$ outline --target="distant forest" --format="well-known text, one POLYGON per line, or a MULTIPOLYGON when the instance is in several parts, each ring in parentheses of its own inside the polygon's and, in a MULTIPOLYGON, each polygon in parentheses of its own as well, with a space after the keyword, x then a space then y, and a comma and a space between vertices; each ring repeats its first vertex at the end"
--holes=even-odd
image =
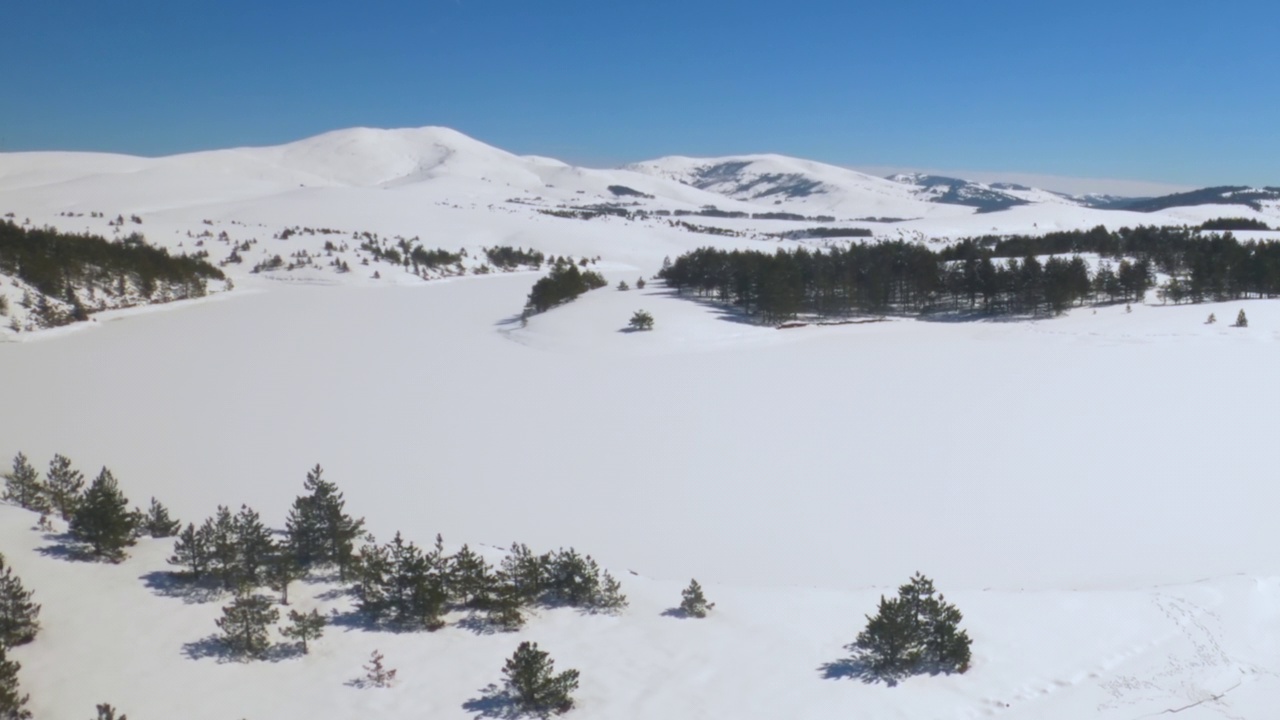
POLYGON ((1190 228, 1151 227, 1125 228, 1112 233, 1101 226, 1087 231, 1054 232, 1041 236, 990 236, 964 239, 937 252, 916 243, 900 241, 855 244, 826 250, 730 251, 702 247, 665 264, 659 275, 672 288, 732 304, 750 316, 767 323, 787 320, 803 314, 828 318, 871 313, 915 314, 942 313, 1031 316, 1056 314, 1076 305, 1141 301, 1155 284, 1157 271, 1169 277, 1158 289, 1161 300, 1177 303, 1280 296, 1280 241, 1241 242, 1229 233, 1203 235, 1190 228), (1081 253, 1098 254, 1103 260, 1092 270, 1081 253))
POLYGON ((91 311, 146 302, 159 302, 203 296, 207 291, 207 281, 226 279, 221 271, 200 257, 170 255, 166 249, 148 245, 141 235, 132 234, 118 241, 110 241, 99 236, 68 234, 49 228, 25 228, 7 220, 0 224, 0 272, 16 277, 40 294, 30 299, 33 311, 47 327, 86 318, 91 311))

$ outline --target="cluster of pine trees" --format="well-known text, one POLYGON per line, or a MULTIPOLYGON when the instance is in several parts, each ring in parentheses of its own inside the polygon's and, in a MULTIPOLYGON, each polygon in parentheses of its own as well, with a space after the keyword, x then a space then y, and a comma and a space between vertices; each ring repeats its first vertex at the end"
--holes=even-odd
POLYGON ((1147 262, 1155 271, 1170 276, 1170 281, 1160 288, 1163 298, 1175 302, 1218 301, 1253 297, 1273 297, 1280 294, 1280 242, 1268 240, 1242 242, 1231 233, 1205 233, 1193 228, 1143 226, 1109 231, 1100 226, 1087 231, 1065 231, 1036 236, 988 236, 966 239, 939 252, 944 261, 952 261, 989 251, 992 257, 1005 258, 1033 255, 1092 253, 1116 260, 1131 258, 1135 262, 1147 262))
POLYGON ((43 515, 42 525, 52 511, 68 522, 68 535, 83 545, 86 555, 118 563, 126 556, 125 549, 135 544, 137 538, 145 534, 156 538, 173 536, 180 524, 170 517, 168 509, 154 497, 147 512, 137 508, 130 510, 128 498, 122 493, 112 472, 104 466, 96 478, 86 486, 83 474, 72 467, 71 460, 56 453, 43 480, 24 454, 19 452, 13 460, 11 470, 4 474, 3 500, 43 515))
MULTIPOLYGON (((211 584, 237 593, 219 621, 227 648, 241 657, 260 657, 270 649, 268 628, 280 618, 271 600, 254 592, 264 585, 280 593, 279 604, 288 604, 288 586, 314 570, 335 569, 341 582, 350 583, 359 611, 372 623, 407 629, 439 629, 448 610, 461 609, 485 612, 490 625, 512 631, 524 623, 522 609, 534 604, 572 606, 595 612, 616 612, 627 605, 618 581, 591 558, 571 549, 538 555, 518 543, 496 568, 466 545, 452 555, 446 554, 439 535, 434 548, 426 552, 397 533, 391 541, 380 545, 364 532, 364 520, 347 514, 342 492, 323 476, 323 469, 318 465, 307 473, 303 494, 294 499, 282 538, 276 539, 254 510, 244 505, 237 514, 224 506, 198 526, 193 523, 178 533, 170 563, 180 568, 180 576, 192 582, 211 584)), ((322 616, 290 612, 291 625, 281 633, 300 641, 305 652, 307 640, 318 638, 325 624, 322 616)))
POLYGON ((838 316, 861 313, 982 312, 992 314, 1053 314, 1078 304, 1141 301, 1153 285, 1157 271, 1171 278, 1160 289, 1160 297, 1173 303, 1280 296, 1280 241, 1241 242, 1229 233, 1205 235, 1188 228, 1127 227, 1113 233, 1100 226, 1088 231, 1057 232, 1039 236, 993 236, 965 239, 937 252, 916 243, 893 241, 811 251, 803 248, 772 253, 704 248, 687 253, 665 265, 658 275, 671 287, 728 302, 768 323, 803 315, 838 316), (1093 272, 1078 253, 1095 253, 1105 258, 1093 272))
POLYGON ((604 287, 607 283, 600 273, 589 270, 579 270, 578 266, 564 259, 557 259, 548 275, 538 280, 530 291, 526 305, 526 313, 531 314, 544 312, 555 306, 572 300, 590 290, 604 287))
POLYGON ((207 290, 207 281, 226 279, 221 271, 201 258, 184 255, 170 255, 167 250, 147 244, 141 235, 132 234, 119 241, 109 241, 99 236, 62 233, 52 228, 26 228, 7 220, 0 222, 0 271, 17 277, 38 291, 40 297, 32 300, 33 309, 47 327, 86 318, 89 313, 112 305, 106 301, 136 294, 148 301, 184 299, 203 296, 207 290), (72 308, 68 313, 48 300, 63 302, 72 308))
POLYGON ((528 266, 539 269, 546 259, 542 252, 532 249, 523 249, 510 246, 497 246, 484 249, 487 259, 494 267, 504 270, 510 270, 522 266, 528 266))
POLYGON ((628 604, 617 580, 607 571, 602 571, 594 559, 571 549, 536 555, 526 546, 517 542, 496 569, 466 545, 452 556, 445 555, 439 535, 433 550, 425 552, 397 534, 389 544, 363 546, 356 560, 357 575, 355 590, 358 605, 374 622, 433 630, 443 626, 443 615, 451 609, 467 609, 485 612, 491 625, 504 630, 515 630, 524 624, 523 608, 534 604, 571 606, 594 612, 617 612, 628 604))

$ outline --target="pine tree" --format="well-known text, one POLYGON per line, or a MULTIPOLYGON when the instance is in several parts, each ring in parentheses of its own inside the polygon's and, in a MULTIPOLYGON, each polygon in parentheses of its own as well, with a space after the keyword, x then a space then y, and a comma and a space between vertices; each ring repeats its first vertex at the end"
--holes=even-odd
POLYGON ((630 319, 629 325, 633 330, 644 331, 652 330, 654 326, 654 319, 652 315, 644 310, 637 310, 630 319))
POLYGON ((524 625, 525 620, 521 607, 521 595, 518 589, 499 573, 499 582, 488 602, 487 608, 489 624, 502 630, 508 632, 517 630, 524 625))
POLYGON ((913 670, 918 659, 914 634, 915 630, 915 618, 906 603, 898 599, 888 599, 882 596, 876 616, 868 616, 866 628, 860 633, 852 646, 861 661, 876 675, 890 680, 907 674, 913 670))
POLYGON ((548 587, 558 601, 574 607, 586 607, 598 596, 600 588, 599 567, 590 556, 582 557, 573 547, 567 550, 562 549, 551 559, 548 575, 548 587))
POLYGON ((364 681, 364 685, 382 688, 390 687, 396 679, 397 670, 385 668, 384 663, 385 658, 379 651, 375 650, 371 653, 370 661, 362 668, 367 672, 364 681))
POLYGON ((626 608, 629 603, 628 598, 621 591, 620 583, 606 570, 602 574, 596 595, 591 599, 589 606, 594 612, 617 613, 626 608))
POLYGON ((355 519, 345 513, 345 500, 336 485, 323 479, 323 469, 318 465, 308 472, 303 488, 310 494, 297 497, 287 519, 286 526, 290 545, 297 552, 299 564, 305 568, 334 565, 338 567, 340 579, 346 580, 354 557, 355 543, 363 534, 364 519, 355 519))
POLYGON ((448 561, 447 576, 450 594, 459 602, 473 607, 491 593, 494 583, 492 567, 480 556, 465 545, 448 561))
POLYGON ((937 592, 932 581, 917 572, 906 584, 900 586, 898 598, 889 601, 882 596, 879 611, 875 617, 868 617, 868 625, 851 647, 873 673, 890 680, 915 672, 966 672, 970 662, 970 638, 959 626, 962 616, 958 609, 937 592))
POLYGON ((239 574, 239 549, 236 536, 235 518, 227 506, 218 506, 215 516, 205 520, 199 532, 207 539, 210 570, 221 582, 224 588, 230 589, 236 587, 239 574))
POLYGON ((251 658, 263 657, 270 647, 268 627, 278 620, 279 612, 272 605, 271 601, 264 596, 252 594, 245 589, 237 595, 231 604, 223 607, 223 616, 215 621, 224 634, 223 642, 233 654, 251 658))
POLYGON ((309 653, 308 641, 321 638, 327 620, 318 611, 313 609, 310 613, 303 613, 292 609, 288 615, 290 624, 281 630, 281 634, 289 639, 299 641, 304 654, 309 653))
POLYGON ((682 593, 682 600, 680 604, 680 609, 686 616, 696 618, 705 618, 708 612, 709 607, 700 585, 696 579, 692 579, 690 584, 682 593))
POLYGON ((554 664, 547 652, 539 650, 537 644, 525 641, 521 643, 511 658, 507 660, 503 669, 507 690, 519 711, 544 716, 562 713, 572 708, 574 702, 571 695, 579 686, 579 671, 571 669, 558 674, 554 673, 554 664))
POLYGON ((167 560, 170 564, 186 568, 185 572, 192 580, 197 581, 201 580, 208 574, 211 558, 209 530, 212 526, 206 523, 198 529, 190 522, 183 531, 179 533, 175 542, 173 555, 167 560))
POLYGON ((502 562, 499 571, 510 585, 522 604, 534 602, 546 588, 549 578, 551 559, 550 555, 534 555, 528 546, 520 543, 513 543, 512 548, 502 562))
POLYGON ((5 484, 3 499, 26 509, 43 513, 50 509, 44 494, 38 471, 31 465, 24 454, 20 452, 13 459, 12 470, 4 474, 5 484))
POLYGON ((84 488, 84 478, 82 473, 72 468, 70 460, 61 454, 55 454, 46 473, 45 490, 53 510, 65 521, 70 521, 81 499, 84 488))
POLYGON ((278 545, 270 558, 267 566, 266 577, 271 588, 281 593, 280 604, 288 606, 288 591, 290 584, 305 577, 306 572, 297 561, 297 556, 286 544, 278 545))
POLYGON ((263 584, 268 563, 275 551, 275 542, 262 522, 258 513, 246 505, 242 505, 240 512, 236 515, 232 523, 236 556, 234 576, 237 583, 246 583, 252 586, 257 586, 263 584))
POLYGON ((26 707, 30 697, 21 693, 18 682, 18 672, 22 666, 15 660, 7 659, 7 648, 0 643, 0 720, 30 720, 32 714, 26 707))
POLYGON ((163 538, 172 537, 177 534, 181 527, 181 522, 170 517, 168 509, 154 497, 152 497, 149 509, 143 516, 141 527, 151 538, 163 538))
POLYGON ((1242 308, 1238 313, 1236 321, 1234 327, 1244 328, 1248 327, 1248 321, 1244 310, 1242 308))
POLYGON ((40 627, 38 618, 41 606, 32 601, 34 592, 25 589, 21 581, 6 564, 3 555, 0 555, 0 646, 13 647, 31 642, 35 637, 40 627))
POLYGON ((108 703, 104 703, 96 705, 97 716, 94 720, 127 720, 127 715, 116 716, 116 709, 108 703))
POLYGON ((116 562, 121 561, 126 555, 124 548, 133 545, 135 541, 136 518, 128 509, 128 500, 121 492, 112 473, 105 466, 90 486, 70 522, 69 531, 73 538, 90 545, 92 555, 116 562))

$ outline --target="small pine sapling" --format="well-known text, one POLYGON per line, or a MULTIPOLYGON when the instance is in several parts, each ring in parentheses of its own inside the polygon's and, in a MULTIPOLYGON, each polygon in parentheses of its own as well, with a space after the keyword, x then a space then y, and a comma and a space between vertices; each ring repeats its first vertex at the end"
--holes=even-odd
POLYGON ((1244 310, 1242 308, 1238 313, 1236 321, 1233 327, 1244 328, 1248 328, 1248 321, 1244 310))
POLYGON ((1207 320, 1205 324, 1214 324, 1217 322, 1215 313, 1210 313, 1207 320))
POLYGON ((116 715, 116 709, 108 703, 103 703, 96 706, 97 715, 95 720, 127 720, 127 715, 116 715))
POLYGON ((361 684, 367 687, 387 688, 394 684, 396 677, 397 669, 389 669, 384 666, 385 657, 377 650, 373 650, 369 662, 363 666, 366 674, 361 684))
POLYGON ((630 319, 629 324, 631 329, 639 331, 648 331, 653 329, 654 325, 654 319, 651 314, 644 310, 637 310, 630 319))
POLYGON ((309 652, 308 641, 321 638, 326 624, 326 618, 314 609, 309 613, 303 613, 296 610, 291 610, 288 616, 290 624, 281 630, 281 634, 288 639, 299 641, 304 654, 309 652))
POLYGON ((679 607, 686 617, 705 618, 709 610, 714 607, 714 603, 708 604, 700 585, 695 579, 691 579, 690 585, 682 591, 682 600, 679 607))
POLYGON ((628 291, 630 288, 626 281, 620 281, 617 287, 617 290, 622 291, 628 291))

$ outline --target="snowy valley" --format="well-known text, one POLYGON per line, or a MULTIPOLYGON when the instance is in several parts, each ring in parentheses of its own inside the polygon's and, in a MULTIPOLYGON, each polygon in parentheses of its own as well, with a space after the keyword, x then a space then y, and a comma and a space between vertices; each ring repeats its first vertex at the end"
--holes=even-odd
POLYGON ((320 463, 380 545, 402 537, 454 557, 464 545, 498 568, 515 542, 542 552, 578 547, 614 577, 630 602, 606 612, 553 601, 529 603, 522 626, 509 632, 477 622, 474 609, 451 605, 437 630, 392 628, 360 621, 349 583, 320 570, 292 584, 289 607, 331 619, 309 650, 244 661, 219 650, 217 621, 233 591, 188 592, 173 576, 174 539, 141 538, 119 565, 75 557, 64 520, 0 506, 0 553, 41 605, 39 636, 8 651, 37 720, 81 719, 107 701, 133 719, 510 717, 515 708, 486 694, 521 641, 534 642, 581 675, 570 718, 1010 718, 1267 717, 1280 690, 1280 560, 1268 461, 1280 388, 1265 379, 1280 333, 1280 303, 1269 298, 1167 303, 1154 286, 1136 298, 1013 317, 864 313, 830 325, 805 316, 786 329, 656 279, 666 264, 699 247, 771 254, 895 240, 941 252, 965 238, 1245 221, 1240 240, 1280 240, 1280 190, 1242 187, 1122 201, 920 175, 887 178, 778 155, 661 159, 597 170, 503 151, 443 127, 385 131, 361 127, 281 145, 152 158, 84 153, 0 153, 0 215, 17 233, 48 227, 122 242, 134 233, 172 257, 197 256, 220 274, 196 288, 158 290, 126 278, 88 318, 69 323, 76 305, 102 300, 106 285, 49 293, 0 266, 0 459, 24 452, 40 472, 61 452, 91 479, 109 466, 132 507, 158 497, 185 525, 246 503, 282 532, 308 469, 320 463), (920 571, 961 611, 973 656, 965 672, 916 674, 888 683, 860 672, 848 649, 880 602, 920 571), (559 262, 607 283, 545 313, 524 312, 529 290, 559 262), (672 612, 693 577, 716 605, 702 620, 672 612), (360 682, 375 650, 398 672, 387 688, 360 682), (652 331, 633 332, 627 320, 642 309, 655 319, 652 331))

